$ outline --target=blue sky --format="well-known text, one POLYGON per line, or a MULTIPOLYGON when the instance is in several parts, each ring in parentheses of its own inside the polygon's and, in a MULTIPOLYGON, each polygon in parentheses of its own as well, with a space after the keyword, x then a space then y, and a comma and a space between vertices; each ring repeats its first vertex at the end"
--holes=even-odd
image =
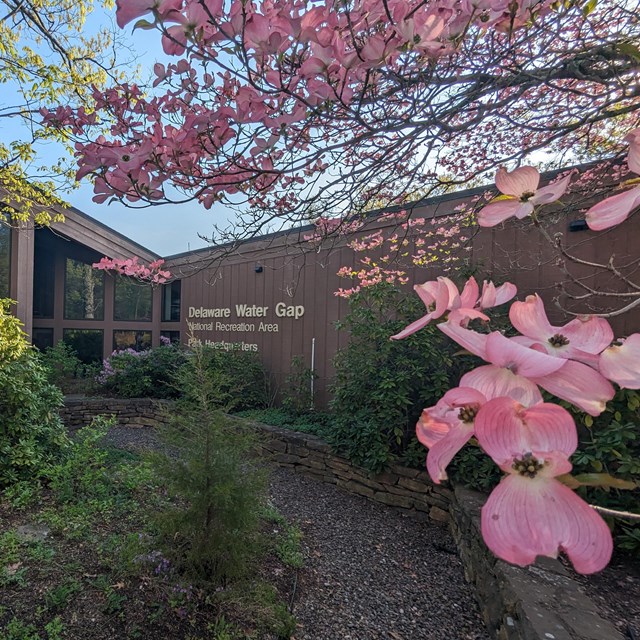
MULTIPOLYGON (((208 211, 196 203, 175 206, 167 205, 154 206, 141 209, 132 209, 119 203, 97 204, 92 201, 93 186, 85 181, 78 190, 64 197, 75 207, 161 255, 168 255, 207 246, 206 242, 199 238, 198 234, 211 235, 214 221, 222 225, 235 214, 222 207, 208 211)), ((124 51, 124 58, 129 59, 132 54, 137 58, 136 63, 141 67, 141 78, 148 77, 155 62, 159 60, 166 63, 168 59, 163 53, 158 32, 138 30, 132 34, 132 25, 128 25, 122 34, 128 42, 132 52, 124 51)), ((115 11, 96 7, 95 12, 88 19, 86 27, 90 32, 101 25, 108 25, 115 22, 115 11)), ((15 139, 19 123, 16 119, 0 119, 0 141, 10 141, 15 139)), ((46 164, 55 162, 60 153, 58 145, 48 144, 38 147, 38 158, 46 164)), ((11 99, 10 88, 4 85, 0 97, 0 103, 9 103, 11 99)))

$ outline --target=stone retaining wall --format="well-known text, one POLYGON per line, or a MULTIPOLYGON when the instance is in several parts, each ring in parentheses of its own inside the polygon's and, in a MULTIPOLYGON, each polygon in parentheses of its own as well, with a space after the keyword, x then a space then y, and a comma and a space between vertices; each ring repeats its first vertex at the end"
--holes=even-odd
POLYGON ((333 453, 329 445, 317 437, 276 427, 253 423, 264 435, 261 445, 263 455, 272 460, 278 465, 338 486, 350 492, 390 506, 412 517, 423 519, 429 518, 439 522, 449 522, 449 505, 453 495, 452 490, 432 484, 426 471, 395 465, 390 466, 385 472, 375 475, 352 465, 348 460, 333 453))
POLYGON ((156 427, 163 422, 165 413, 171 406, 171 401, 146 398, 136 399, 129 399, 80 397, 66 396, 64 406, 59 411, 62 421, 70 430, 74 431, 89 424, 97 415, 115 416, 118 424, 133 427, 156 427))
MULTIPOLYGON (((259 446, 261 454, 278 465, 337 486, 347 491, 390 506, 411 517, 449 523, 469 582, 473 584, 486 625, 498 640, 625 640, 612 625, 597 614, 595 606, 559 561, 543 559, 527 569, 512 566, 496 559, 487 549, 480 534, 480 508, 484 500, 483 495, 457 487, 454 492, 447 488, 434 485, 424 471, 393 465, 383 473, 374 475, 354 466, 346 459, 334 454, 328 444, 314 436, 252 422, 264 435, 259 446)), ((115 415, 119 424, 136 427, 152 427, 161 423, 172 403, 150 399, 128 400, 96 398, 66 398, 61 416, 68 428, 75 429, 88 423, 97 415, 115 415)))

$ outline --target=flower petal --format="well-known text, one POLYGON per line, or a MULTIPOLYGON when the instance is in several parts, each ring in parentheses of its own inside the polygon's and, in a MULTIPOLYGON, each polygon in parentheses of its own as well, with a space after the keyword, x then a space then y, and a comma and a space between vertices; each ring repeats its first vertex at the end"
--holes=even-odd
POLYGON ((495 306, 499 306, 507 302, 513 298, 517 293, 517 289, 516 285, 508 282, 497 287, 496 292, 496 297, 495 306))
POLYGON ((531 202, 536 205, 541 205, 548 204, 557 200, 565 193, 567 189, 572 176, 571 172, 569 175, 546 186, 537 190, 535 194, 531 199, 531 202))
POLYGON ((527 408, 511 398, 499 396, 484 403, 476 415, 475 424, 476 437, 483 450, 504 470, 508 470, 514 458, 520 457, 526 453, 540 451, 562 452, 567 459, 575 450, 578 443, 576 426, 570 413, 558 405, 550 403, 540 403, 527 408))
POLYGON ((473 354, 486 360, 486 353, 487 335, 478 333, 474 331, 464 328, 457 324, 447 322, 438 324, 438 328, 449 337, 473 354))
POLYGON ((606 403, 612 399, 615 393, 614 388, 603 375, 584 364, 570 360, 565 360, 561 368, 554 372, 545 376, 532 378, 532 380, 554 395, 569 402, 593 416, 599 416, 606 407, 606 403))
POLYGON ((424 445, 430 448, 447 434, 450 429, 461 422, 459 415, 461 407, 472 405, 481 406, 486 400, 485 396, 478 390, 468 387, 457 387, 446 392, 435 406, 424 409, 416 426, 416 434, 419 441, 424 445))
POLYGON ((486 309, 501 305, 510 300, 517 294, 517 287, 511 283, 505 283, 496 288, 493 282, 484 281, 483 284, 482 295, 479 302, 480 309, 486 309))
POLYGON ((610 345, 614 338, 613 331, 608 321, 604 318, 593 316, 589 316, 585 318, 577 318, 571 321, 562 327, 558 328, 558 332, 567 338, 570 346, 590 354, 600 354, 604 349, 610 345))
POLYGON ((460 296, 460 306, 464 308, 473 308, 475 307, 479 297, 479 288, 477 282, 472 275, 467 281, 460 296))
POLYGON ((628 133, 623 140, 630 144, 627 161, 630 170, 640 175, 640 128, 636 128, 628 133))
POLYGON ((442 481, 447 480, 446 468, 453 458, 463 447, 473 435, 474 431, 473 424, 460 422, 453 426, 444 437, 436 442, 429 450, 426 464, 427 470, 433 482, 438 484, 442 481))
POLYGON ((561 368, 564 363, 546 353, 521 345, 498 332, 493 332, 488 337, 486 343, 486 359, 493 364, 507 368, 519 375, 530 378, 547 375, 561 368))
POLYGON ((553 478, 537 477, 533 479, 517 475, 509 475, 495 488, 482 510, 481 525, 483 538, 491 551, 497 556, 508 562, 522 566, 533 563, 538 555, 556 558, 559 550, 565 550, 577 572, 587 574, 602 570, 609 562, 613 547, 610 531, 600 516, 570 489, 553 478))
POLYGON ((529 295, 524 302, 517 301, 511 304, 509 314, 509 318, 514 327, 525 336, 541 342, 545 342, 555 334, 556 330, 551 325, 547 317, 542 299, 536 294, 534 295, 529 295))
POLYGON ((517 200, 513 199, 502 200, 489 204, 479 211, 477 215, 478 225, 482 227, 493 227, 511 217, 515 216, 520 207, 521 203, 517 200))
POLYGON ((438 285, 437 281, 429 281, 419 285, 414 285, 414 290, 418 295, 421 299, 425 306, 428 308, 435 303, 436 298, 438 291, 438 285))
POLYGON ((390 337, 391 340, 399 340, 404 338, 415 333, 429 324, 433 317, 431 313, 424 316, 410 324, 398 333, 390 337))
POLYGON ((527 166, 516 168, 513 172, 508 172, 504 167, 500 167, 497 172, 495 180, 496 186, 503 194, 513 196, 519 198, 526 193, 535 193, 539 185, 540 175, 538 171, 533 167, 527 166))
POLYGON ((477 389, 488 399, 506 396, 512 398, 525 406, 530 406, 543 401, 537 385, 526 378, 516 375, 507 369, 491 365, 487 365, 476 368, 464 375, 460 381, 460 387, 471 387, 477 389))
POLYGON ((628 337, 621 346, 615 345, 605 349, 600 358, 599 367, 600 371, 605 377, 619 385, 620 387, 630 389, 640 389, 640 334, 636 333, 628 337))
POLYGON ((460 306, 460 298, 458 288, 449 278, 443 277, 438 277, 438 291, 435 302, 436 306, 434 313, 434 318, 439 318, 448 310, 456 308, 460 306))
POLYGON ((452 426, 452 422, 442 415, 437 414, 438 404, 433 407, 424 409, 416 425, 416 436, 420 443, 430 449, 432 447, 448 433, 452 426))
POLYGON ((600 231, 609 228, 622 222, 626 219, 633 209, 640 205, 640 187, 636 187, 621 193, 617 194, 602 201, 591 207, 587 212, 585 216, 588 225, 591 230, 600 231))

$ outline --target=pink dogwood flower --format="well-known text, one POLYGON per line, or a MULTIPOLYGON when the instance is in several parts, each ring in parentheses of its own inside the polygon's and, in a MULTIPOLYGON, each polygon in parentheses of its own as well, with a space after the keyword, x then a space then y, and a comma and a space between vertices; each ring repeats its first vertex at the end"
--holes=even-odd
POLYGON ((479 391, 470 387, 459 387, 450 390, 441 398, 435 406, 424 409, 416 426, 416 434, 419 441, 429 449, 426 463, 427 471, 435 484, 447 479, 446 468, 456 454, 468 441, 474 433, 474 419, 480 408, 488 399, 479 391))
POLYGON ((610 324, 603 318, 592 316, 581 318, 577 318, 562 326, 552 326, 547 317, 542 299, 536 294, 528 296, 524 302, 515 301, 511 306, 509 316, 512 324, 524 337, 518 338, 519 342, 527 346, 538 345, 551 355, 567 359, 577 360, 597 367, 598 356, 612 341, 614 336, 610 324))
POLYGON ((409 325, 399 333, 390 338, 396 340, 402 339, 423 328, 433 320, 441 317, 449 310, 449 321, 453 323, 464 324, 471 319, 489 320, 482 310, 503 304, 515 296, 517 291, 515 285, 506 283, 496 288, 492 282, 484 281, 481 296, 476 279, 472 276, 468 279, 461 294, 457 287, 449 278, 440 277, 435 281, 429 281, 420 285, 414 285, 414 289, 428 309, 429 313, 409 325))
POLYGON ((640 334, 636 333, 628 337, 619 345, 614 345, 604 350, 600 357, 599 367, 600 371, 605 377, 619 385, 620 387, 630 389, 640 389, 640 334))
POLYGON ((507 198, 498 200, 484 207, 478 214, 478 225, 485 227, 492 227, 511 217, 521 219, 532 214, 536 205, 548 204, 557 200, 566 192, 571 178, 571 174, 553 183, 539 189, 540 174, 534 167, 524 166, 509 172, 503 167, 499 167, 495 180, 497 188, 507 198))
POLYGON ((483 449, 507 475, 494 490, 482 510, 481 521, 482 535, 491 552, 505 561, 522 566, 532 564, 538 556, 556 557, 560 551, 566 553, 577 572, 587 574, 602 570, 608 563, 612 554, 613 544, 609 528, 599 515, 570 489, 555 478, 572 470, 569 458, 577 447, 577 435, 575 425, 569 413, 558 405, 541 403, 527 409, 510 398, 497 398, 487 402, 476 417, 475 428, 476 436, 483 449))
POLYGON ((603 375, 583 363, 558 358, 540 350, 519 343, 518 339, 508 338, 498 332, 481 334, 451 323, 442 323, 437 326, 448 336, 469 351, 492 364, 478 368, 464 375, 459 383, 478 389, 488 397, 508 396, 519 400, 523 405, 531 406, 539 395, 538 386, 578 407, 593 416, 600 415, 615 393, 613 387, 603 375))

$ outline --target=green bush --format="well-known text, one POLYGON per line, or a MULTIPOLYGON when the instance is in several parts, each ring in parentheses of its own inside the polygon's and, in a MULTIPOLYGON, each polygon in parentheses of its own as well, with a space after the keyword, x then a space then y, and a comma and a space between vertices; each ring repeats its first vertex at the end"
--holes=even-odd
POLYGON ((17 320, 6 313, 7 305, 0 301, 0 487, 6 487, 19 481, 33 479, 69 445, 66 431, 57 413, 57 408, 62 405, 63 399, 61 391, 48 381, 46 370, 35 351, 29 346, 17 320))
POLYGON ((173 503, 158 515, 157 526, 166 547, 164 553, 180 571, 199 583, 225 584, 246 574, 258 547, 260 516, 263 508, 265 485, 263 475, 248 456, 255 443, 252 431, 242 429, 238 422, 223 413, 232 399, 229 387, 229 376, 224 369, 212 366, 212 360, 219 363, 218 352, 198 346, 178 374, 177 383, 182 395, 168 425, 159 430, 170 454, 158 453, 153 456, 159 482, 165 486, 173 503))
POLYGON ((408 296, 391 285, 383 283, 351 296, 349 312, 338 328, 351 334, 348 346, 339 351, 335 359, 336 375, 333 387, 333 423, 327 435, 330 443, 355 463, 373 471, 381 470, 389 461, 404 454, 415 440, 415 424, 423 408, 434 404, 458 378, 458 364, 452 357, 455 347, 435 326, 430 326, 401 341, 392 341, 389 337, 424 313, 424 307, 417 296, 408 296))
POLYGON ((67 379, 76 377, 82 372, 84 368, 82 363, 78 357, 75 349, 63 341, 59 341, 55 346, 44 350, 41 354, 41 359, 48 372, 48 380, 61 388, 67 379))
POLYGON ((264 408, 269 402, 268 377, 260 358, 257 354, 249 352, 219 350, 209 347, 202 347, 198 353, 204 367, 210 376, 216 380, 216 390, 214 396, 209 399, 216 406, 239 411, 242 410, 264 408))
MULTIPOLYGON (((598 473, 607 473, 617 478, 634 482, 637 488, 633 490, 606 489, 591 487, 581 487, 578 491, 584 499, 593 504, 617 510, 640 513, 640 434, 637 429, 640 424, 640 395, 637 391, 621 389, 608 404, 606 410, 599 416, 594 418, 563 403, 573 414, 578 426, 580 445, 570 461, 574 464, 573 474, 598 473)), ((610 518, 610 524, 613 528, 617 545, 640 556, 640 523, 610 518)))
POLYGON ((303 414, 313 410, 314 404, 314 398, 311 389, 311 383, 318 377, 310 368, 306 367, 303 356, 293 356, 291 363, 290 373, 285 380, 284 389, 282 395, 282 405, 285 410, 295 414, 303 414))

